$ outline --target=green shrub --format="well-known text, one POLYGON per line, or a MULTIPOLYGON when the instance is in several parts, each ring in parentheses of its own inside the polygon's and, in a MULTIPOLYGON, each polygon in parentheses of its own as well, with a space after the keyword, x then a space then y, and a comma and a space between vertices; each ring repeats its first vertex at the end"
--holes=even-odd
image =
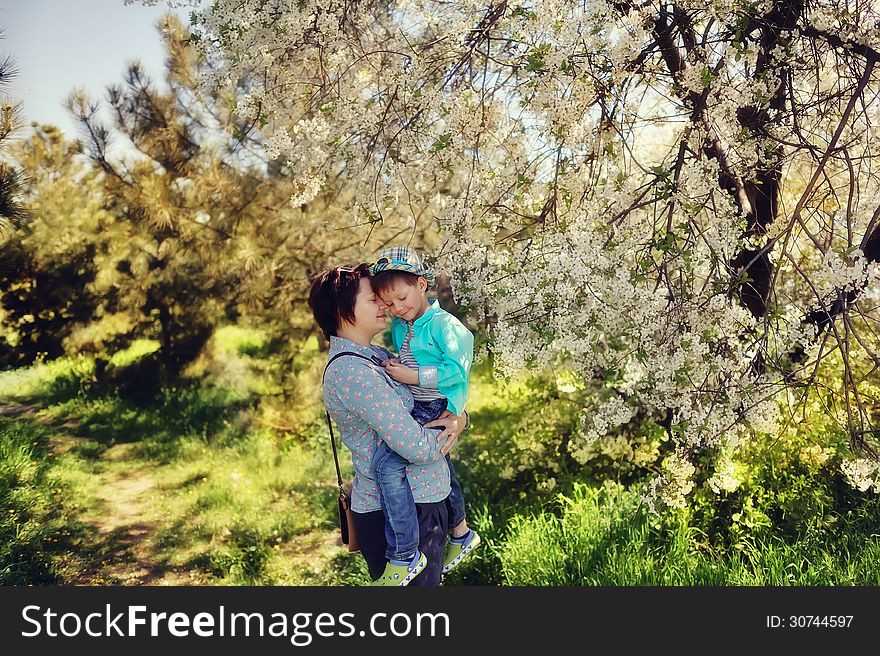
POLYGON ((224 546, 212 552, 209 556, 212 572, 216 576, 236 582, 256 583, 264 572, 272 553, 265 536, 254 527, 246 523, 239 523, 232 528, 224 546))

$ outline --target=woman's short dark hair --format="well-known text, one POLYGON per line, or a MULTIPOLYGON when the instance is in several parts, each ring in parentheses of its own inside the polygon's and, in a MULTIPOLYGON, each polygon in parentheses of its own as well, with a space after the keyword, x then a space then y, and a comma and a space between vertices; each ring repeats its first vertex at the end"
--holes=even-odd
POLYGON ((312 277, 308 302, 314 317, 327 339, 336 335, 343 320, 354 324, 354 311, 361 278, 369 278, 369 267, 366 263, 355 266, 342 266, 324 270, 312 277))

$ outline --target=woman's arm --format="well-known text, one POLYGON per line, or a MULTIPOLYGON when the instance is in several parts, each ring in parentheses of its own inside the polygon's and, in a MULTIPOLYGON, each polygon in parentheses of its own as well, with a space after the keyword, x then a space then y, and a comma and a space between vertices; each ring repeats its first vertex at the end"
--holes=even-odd
POLYGON ((438 433, 436 429, 423 428, 409 414, 397 393, 382 375, 368 364, 358 361, 350 364, 343 372, 342 368, 332 367, 327 375, 330 390, 335 394, 346 411, 359 418, 370 426, 389 447, 411 463, 418 464, 431 464, 446 455, 440 450, 449 436, 446 430, 438 433))

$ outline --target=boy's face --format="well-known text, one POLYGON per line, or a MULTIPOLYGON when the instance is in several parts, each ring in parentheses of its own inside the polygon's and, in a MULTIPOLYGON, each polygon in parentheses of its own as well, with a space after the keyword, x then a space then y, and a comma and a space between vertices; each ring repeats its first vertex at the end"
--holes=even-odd
POLYGON ((427 304, 426 296, 427 282, 424 278, 419 277, 414 286, 400 279, 394 281, 392 285, 377 294, 387 306, 392 315, 408 321, 412 321, 418 318, 425 311, 427 304))

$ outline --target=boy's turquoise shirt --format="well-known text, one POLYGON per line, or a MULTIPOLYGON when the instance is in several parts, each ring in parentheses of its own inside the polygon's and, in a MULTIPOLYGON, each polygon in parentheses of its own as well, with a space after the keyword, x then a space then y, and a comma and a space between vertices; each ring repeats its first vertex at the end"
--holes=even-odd
MULTIPOLYGON (((419 364, 419 386, 438 389, 448 400, 448 409, 459 416, 465 410, 468 394, 469 374, 473 359, 474 338, 470 331, 454 316, 440 307, 435 299, 422 316, 414 321, 410 348, 413 356, 419 364)), ((407 333, 407 323, 398 317, 393 317, 391 330, 393 345, 398 354, 407 333)))

